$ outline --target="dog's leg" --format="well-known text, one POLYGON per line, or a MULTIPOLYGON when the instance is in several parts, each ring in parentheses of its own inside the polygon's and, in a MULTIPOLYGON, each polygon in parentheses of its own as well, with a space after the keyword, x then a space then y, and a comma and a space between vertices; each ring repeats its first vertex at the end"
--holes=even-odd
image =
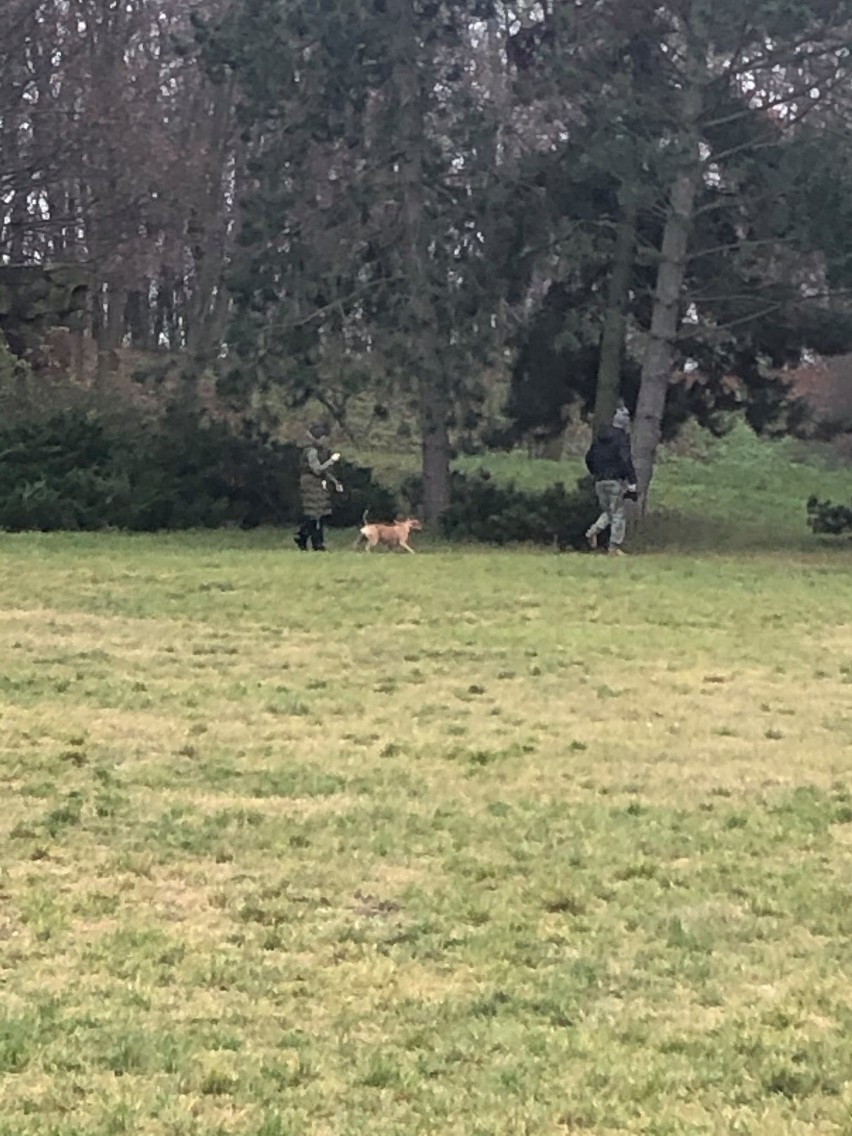
POLYGON ((415 550, 405 541, 400 541, 400 547, 404 549, 409 553, 414 554, 415 550))

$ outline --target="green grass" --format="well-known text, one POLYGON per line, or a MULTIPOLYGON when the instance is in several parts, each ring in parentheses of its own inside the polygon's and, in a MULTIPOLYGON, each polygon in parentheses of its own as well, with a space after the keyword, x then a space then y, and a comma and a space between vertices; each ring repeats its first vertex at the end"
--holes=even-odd
MULTIPOLYGON (((794 1136, 848 1132, 852 1113, 852 902, 852 578, 849 546, 809 543, 800 514, 781 510, 775 480, 762 489, 728 464, 680 458, 661 467, 660 497, 696 533, 728 492, 727 551, 664 548, 624 561, 540 552, 426 547, 422 556, 349 554, 347 533, 325 558, 290 551, 290 533, 3 537, 0 594, 0 774, 3 780, 0 934, 0 1133, 18 1136, 388 1134, 740 1133, 794 1136), (771 550, 783 516, 791 548, 771 550)), ((835 486, 837 475, 757 452, 800 502, 810 478, 835 486)))

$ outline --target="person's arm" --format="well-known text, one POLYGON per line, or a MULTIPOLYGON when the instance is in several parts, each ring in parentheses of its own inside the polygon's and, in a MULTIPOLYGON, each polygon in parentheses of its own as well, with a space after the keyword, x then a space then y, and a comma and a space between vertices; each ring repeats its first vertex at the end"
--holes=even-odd
POLYGON ((317 476, 320 477, 333 465, 339 460, 340 456, 338 453, 334 453, 326 462, 320 462, 317 447, 309 447, 306 454, 307 462, 310 471, 317 476))

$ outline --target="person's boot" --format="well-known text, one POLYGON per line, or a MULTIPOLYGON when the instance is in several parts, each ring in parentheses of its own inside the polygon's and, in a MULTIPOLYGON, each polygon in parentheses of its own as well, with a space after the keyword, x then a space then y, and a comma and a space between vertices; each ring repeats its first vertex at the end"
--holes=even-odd
POLYGON ((624 556, 628 554, 624 551, 621 547, 617 545, 612 545, 608 550, 608 556, 624 556))
POLYGON ((597 533, 592 529, 586 530, 585 537, 591 550, 596 550, 598 542, 597 537, 597 533))

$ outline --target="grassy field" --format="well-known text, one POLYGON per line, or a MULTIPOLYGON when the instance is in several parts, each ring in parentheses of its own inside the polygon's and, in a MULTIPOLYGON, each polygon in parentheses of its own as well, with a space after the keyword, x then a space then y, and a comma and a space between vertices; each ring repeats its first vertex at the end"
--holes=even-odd
POLYGON ((302 1136, 619 1133, 795 1136, 852 1132, 852 550, 808 539, 800 506, 810 487, 840 486, 842 476, 762 454, 758 462, 664 465, 660 492, 672 540, 718 521, 716 538, 678 552, 670 543, 630 559, 426 546, 423 556, 349 555, 347 533, 327 557, 297 554, 285 533, 2 537, 0 600, 3 813, 0 848, 0 1133, 13 1135, 302 1136), (777 478, 796 494, 782 511, 777 478), (728 511, 713 495, 728 476, 728 511))

